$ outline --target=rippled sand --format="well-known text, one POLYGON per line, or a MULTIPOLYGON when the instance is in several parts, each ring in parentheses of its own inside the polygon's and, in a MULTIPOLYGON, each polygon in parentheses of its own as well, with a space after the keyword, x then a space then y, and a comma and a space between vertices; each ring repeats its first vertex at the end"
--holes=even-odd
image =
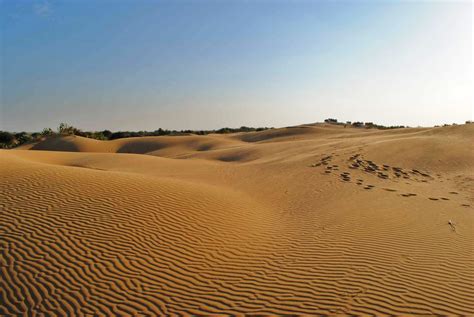
POLYGON ((0 150, 0 315, 106 315, 110 316, 199 315, 300 314, 304 315, 367 314, 383 315, 474 314, 474 230, 474 125, 380 131, 321 125, 307 125, 245 134, 134 138, 111 141, 99 141, 70 136, 50 139, 15 150, 0 150))

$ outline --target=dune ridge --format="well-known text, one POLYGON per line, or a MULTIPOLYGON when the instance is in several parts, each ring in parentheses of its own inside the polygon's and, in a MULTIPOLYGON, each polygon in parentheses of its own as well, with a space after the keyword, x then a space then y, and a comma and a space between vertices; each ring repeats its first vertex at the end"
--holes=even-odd
POLYGON ((473 212, 474 200, 473 146, 474 126, 373 131, 339 127, 307 125, 300 127, 232 135, 134 138, 100 142, 73 136, 50 139, 18 150, 0 151, 0 216, 1 244, 0 315, 46 315, 217 315, 474 315, 471 301, 474 296, 473 212))

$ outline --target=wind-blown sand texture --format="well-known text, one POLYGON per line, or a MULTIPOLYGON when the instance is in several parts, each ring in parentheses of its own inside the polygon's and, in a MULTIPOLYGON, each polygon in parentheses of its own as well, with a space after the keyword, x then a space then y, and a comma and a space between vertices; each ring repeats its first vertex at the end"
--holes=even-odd
POLYGON ((474 315, 474 233, 473 229, 474 205, 474 125, 380 131, 321 125, 308 125, 246 134, 131 138, 112 141, 98 141, 73 136, 52 138, 20 149, 0 151, 0 231, 1 241, 0 316, 106 315, 110 316, 299 314, 316 315, 427 315, 474 315))

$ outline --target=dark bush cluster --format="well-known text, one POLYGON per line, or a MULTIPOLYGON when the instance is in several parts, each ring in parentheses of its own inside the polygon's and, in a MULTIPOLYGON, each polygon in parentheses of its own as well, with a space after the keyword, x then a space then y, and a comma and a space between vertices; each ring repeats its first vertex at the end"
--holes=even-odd
POLYGON ((37 133, 28 133, 26 132, 12 133, 5 131, 0 131, 0 148, 10 148, 18 146, 29 142, 37 138, 41 134, 37 133))

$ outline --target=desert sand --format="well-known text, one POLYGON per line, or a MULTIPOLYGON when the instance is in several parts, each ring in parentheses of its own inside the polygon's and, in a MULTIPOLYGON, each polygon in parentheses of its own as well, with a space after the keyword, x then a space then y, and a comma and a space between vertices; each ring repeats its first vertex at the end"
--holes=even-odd
POLYGON ((101 141, 72 136, 55 137, 14 150, 0 150, 0 231, 1 241, 0 315, 70 315, 144 316, 167 315, 221 316, 226 315, 472 315, 474 292, 474 125, 386 130, 361 129, 330 125, 316 124, 257 132, 225 135, 148 137, 101 141))

